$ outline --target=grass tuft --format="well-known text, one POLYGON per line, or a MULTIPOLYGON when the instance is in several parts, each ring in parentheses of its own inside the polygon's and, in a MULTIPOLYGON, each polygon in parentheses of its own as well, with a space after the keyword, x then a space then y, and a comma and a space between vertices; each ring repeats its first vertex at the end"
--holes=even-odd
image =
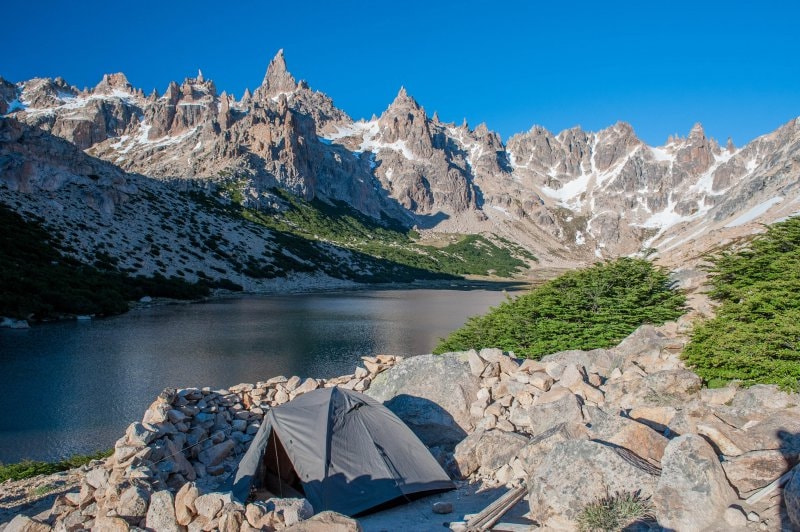
POLYGON ((577 518, 578 528, 581 532, 606 531, 619 531, 636 522, 651 519, 653 515, 652 505, 649 498, 642 498, 638 492, 617 492, 613 495, 608 495, 588 504, 582 509, 577 518))

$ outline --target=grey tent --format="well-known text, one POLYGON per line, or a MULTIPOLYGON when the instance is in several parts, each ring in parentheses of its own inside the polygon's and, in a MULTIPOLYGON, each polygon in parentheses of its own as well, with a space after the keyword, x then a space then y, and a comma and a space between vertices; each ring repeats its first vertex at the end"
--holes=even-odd
POLYGON ((400 419, 380 403, 363 394, 335 387, 309 392, 269 411, 238 467, 233 486, 233 497, 243 504, 249 496, 252 488, 268 488, 273 494, 286 496, 300 490, 317 512, 329 510, 352 516, 393 501, 451 489, 455 486, 425 446, 400 419))

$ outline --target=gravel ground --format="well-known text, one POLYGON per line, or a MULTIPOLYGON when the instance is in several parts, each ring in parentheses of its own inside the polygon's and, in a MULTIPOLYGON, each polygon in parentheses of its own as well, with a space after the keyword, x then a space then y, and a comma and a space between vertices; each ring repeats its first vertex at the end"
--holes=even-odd
MULTIPOLYGON (((508 491, 505 487, 485 487, 478 484, 469 484, 461 482, 456 490, 430 496, 386 510, 358 518, 365 532, 387 532, 401 530, 412 532, 443 531, 448 530, 449 522, 464 521, 464 515, 478 513, 508 491), (432 508, 433 504, 440 501, 449 502, 453 504, 453 512, 445 515, 433 513, 432 508)), ((529 525, 533 528, 533 524, 523 516, 528 512, 527 500, 523 499, 501 518, 501 522, 510 522, 529 525)))

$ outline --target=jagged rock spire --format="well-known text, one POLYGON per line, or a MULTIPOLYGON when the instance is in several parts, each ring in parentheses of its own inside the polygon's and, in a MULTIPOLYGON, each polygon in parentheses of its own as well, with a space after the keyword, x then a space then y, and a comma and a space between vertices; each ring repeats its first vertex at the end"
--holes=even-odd
POLYGON ((132 91, 132 87, 124 73, 118 72, 120 73, 106 74, 105 73, 102 79, 94 89, 101 92, 113 89, 121 89, 130 92, 132 91))
POLYGON ((273 96, 282 92, 289 92, 293 91, 298 87, 295 79, 287 69, 283 49, 280 49, 269 65, 265 76, 260 87, 256 92, 261 95, 266 96, 273 96))
POLYGON ((689 139, 698 138, 704 138, 705 136, 704 128, 700 122, 694 124, 689 134, 689 139))
POLYGON ((403 86, 401 86, 396 97, 390 106, 391 107, 395 107, 404 106, 409 104, 415 108, 419 108, 419 105, 413 97, 408 94, 406 88, 403 86))

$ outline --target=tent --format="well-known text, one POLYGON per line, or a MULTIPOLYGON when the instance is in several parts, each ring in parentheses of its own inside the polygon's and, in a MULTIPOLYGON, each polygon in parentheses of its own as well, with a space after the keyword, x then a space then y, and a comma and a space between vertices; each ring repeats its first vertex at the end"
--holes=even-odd
POLYGON ((244 504, 253 488, 266 488, 277 496, 298 496, 297 490, 310 502, 316 512, 330 510, 353 516, 394 501, 451 489, 456 487, 425 446, 401 420, 379 402, 363 394, 336 387, 309 392, 269 411, 239 465, 233 484, 233 498, 244 504))

